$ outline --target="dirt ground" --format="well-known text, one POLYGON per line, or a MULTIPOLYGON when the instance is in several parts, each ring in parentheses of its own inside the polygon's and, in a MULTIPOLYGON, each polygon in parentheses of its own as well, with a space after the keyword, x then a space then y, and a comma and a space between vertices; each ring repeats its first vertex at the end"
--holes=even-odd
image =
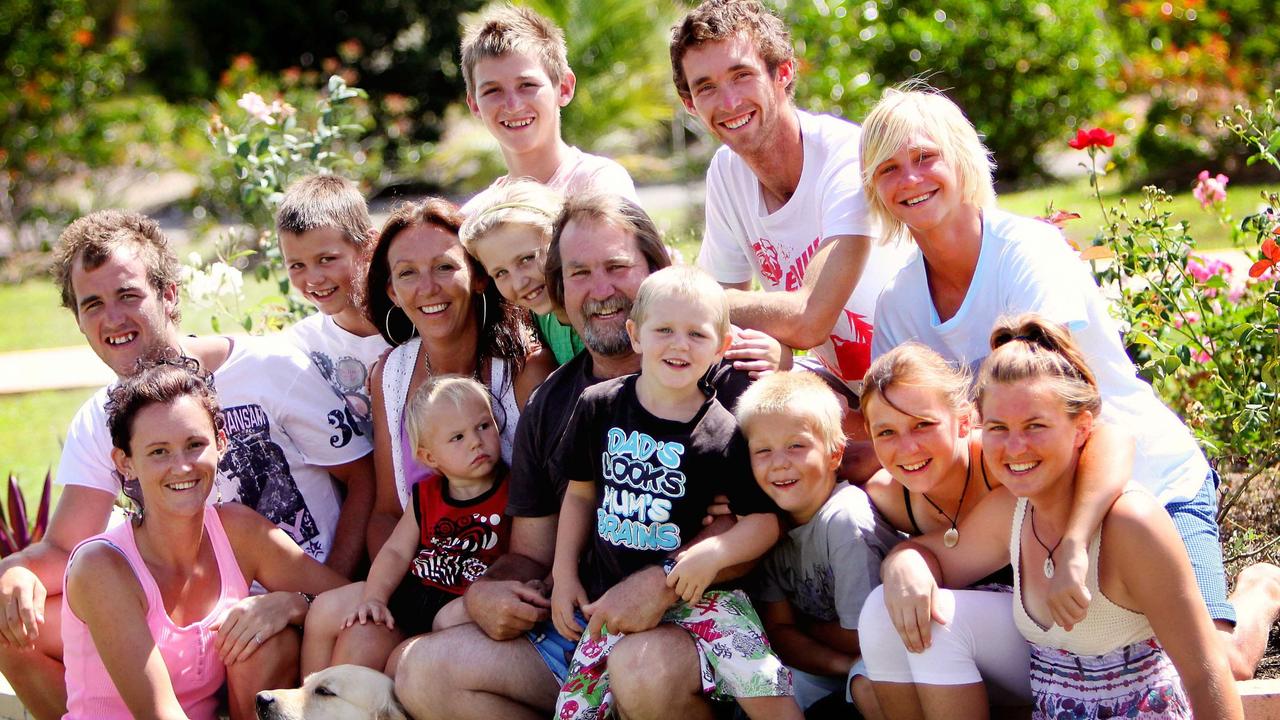
MULTIPOLYGON (((1234 577, 1243 567, 1256 562, 1269 562, 1280 565, 1280 511, 1280 469, 1267 476, 1260 476, 1253 481, 1239 502, 1223 521, 1223 549, 1229 577, 1234 577), (1252 538, 1247 534, 1252 530, 1252 538)), ((1280 678, 1280 622, 1272 626, 1267 654, 1257 671, 1258 678, 1280 678)))

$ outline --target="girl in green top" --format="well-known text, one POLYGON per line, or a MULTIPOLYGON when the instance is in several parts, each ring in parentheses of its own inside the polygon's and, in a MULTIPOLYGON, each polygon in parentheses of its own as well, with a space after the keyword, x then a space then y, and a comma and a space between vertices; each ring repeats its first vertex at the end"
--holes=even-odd
POLYGON ((585 347, 576 332, 563 319, 562 310, 555 308, 546 291, 543 271, 545 252, 551 240, 553 222, 563 203, 562 195, 546 186, 530 180, 521 180, 508 183, 491 193, 491 197, 468 217, 460 230, 460 238, 467 251, 481 263, 503 297, 510 302, 530 310, 534 315, 543 341, 552 351, 559 364, 564 364, 585 347))

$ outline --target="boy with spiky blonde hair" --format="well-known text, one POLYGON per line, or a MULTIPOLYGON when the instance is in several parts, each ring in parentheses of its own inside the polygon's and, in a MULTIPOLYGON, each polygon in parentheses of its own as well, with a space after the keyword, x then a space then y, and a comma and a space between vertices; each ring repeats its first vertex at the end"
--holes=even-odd
POLYGON ((755 597, 767 632, 780 657, 793 671, 797 703, 805 709, 831 695, 825 703, 857 702, 860 711, 872 718, 877 708, 861 657, 858 635, 859 614, 870 591, 879 584, 880 561, 900 538, 873 508, 864 490, 837 480, 846 438, 842 426, 843 407, 831 388, 813 372, 773 373, 753 383, 739 399, 735 414, 748 445, 753 474, 758 485, 785 513, 785 534, 763 562, 763 581, 755 597))
POLYGON ((501 4, 464 29, 460 53, 468 107, 499 143, 508 172, 463 207, 463 213, 469 216, 490 192, 502 187, 511 179, 528 178, 548 186, 567 196, 589 191, 616 194, 636 200, 635 186, 625 169, 610 159, 585 153, 561 139, 560 110, 572 100, 577 79, 568 65, 563 31, 546 18, 527 8, 501 4))

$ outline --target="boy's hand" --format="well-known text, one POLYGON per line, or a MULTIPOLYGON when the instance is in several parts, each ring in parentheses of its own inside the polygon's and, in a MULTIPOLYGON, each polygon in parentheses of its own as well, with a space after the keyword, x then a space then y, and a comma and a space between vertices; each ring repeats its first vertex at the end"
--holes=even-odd
POLYGON ((775 338, 761 331, 733 326, 732 331, 733 340, 724 358, 733 361, 735 370, 748 372, 751 378, 755 379, 778 370, 786 370, 791 367, 792 355, 775 338))
POLYGON ((347 616, 342 625, 344 629, 352 626, 357 623, 363 625, 370 622, 384 625, 389 629, 394 629, 394 619, 385 602, 377 599, 366 599, 360 603, 352 613, 347 616))
POLYGON ((556 578, 553 587, 551 605, 551 617, 554 625, 559 633, 564 637, 571 640, 580 637, 584 629, 575 616, 575 609, 585 607, 588 601, 583 586, 576 576, 556 578))
POLYGON ((720 517, 733 515, 728 498, 725 494, 718 494, 712 499, 711 504, 707 507, 705 516, 702 521, 702 526, 709 526, 720 517))
POLYGON ((699 547, 705 547, 704 543, 695 545, 681 555, 679 560, 667 577, 666 583, 687 603, 692 604, 698 602, 721 568, 714 552, 699 551, 699 547))
POLYGON ((1068 631, 1076 624, 1084 619, 1091 600, 1091 595, 1085 584, 1089 564, 1087 548, 1073 541, 1072 537, 1065 537, 1061 543, 1055 555, 1056 572, 1049 582, 1047 602, 1053 621, 1068 631))

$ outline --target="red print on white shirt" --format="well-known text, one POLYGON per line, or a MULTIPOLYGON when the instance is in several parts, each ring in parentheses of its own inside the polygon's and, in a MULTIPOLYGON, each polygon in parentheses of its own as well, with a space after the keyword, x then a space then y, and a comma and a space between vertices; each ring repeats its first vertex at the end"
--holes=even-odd
MULTIPOLYGON (((846 382, 861 379, 865 374, 871 362, 871 348, 873 328, 872 324, 866 321, 866 317, 844 308, 844 319, 848 324, 850 338, 841 337, 835 334, 830 335, 838 367, 828 368, 846 382)), ((836 330, 841 329, 838 322, 836 330)))
POLYGON ((780 287, 788 291, 797 290, 802 284, 808 264, 819 248, 821 241, 820 237, 814 239, 796 259, 792 260, 784 249, 780 255, 778 248, 765 238, 761 238, 751 245, 759 264, 759 272, 763 280, 774 288, 780 287), (783 261, 788 263, 784 272, 783 261))
POLYGON ((775 247, 766 239, 763 238, 752 244, 752 248, 759 262, 760 274, 766 281, 775 286, 779 284, 782 276, 782 271, 775 247))

